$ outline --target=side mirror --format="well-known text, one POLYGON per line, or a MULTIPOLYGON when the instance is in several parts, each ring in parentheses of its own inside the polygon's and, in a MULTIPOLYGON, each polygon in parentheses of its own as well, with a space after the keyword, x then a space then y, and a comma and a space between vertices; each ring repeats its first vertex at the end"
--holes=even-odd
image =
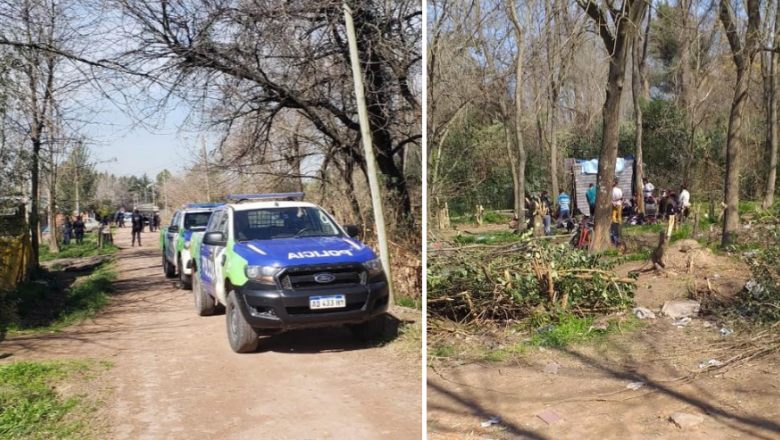
POLYGON ((227 243, 224 233, 220 232, 208 232, 204 234, 203 243, 207 245, 221 246, 225 246, 227 243))
POLYGON ((344 228, 348 235, 350 237, 354 238, 360 235, 360 229, 355 225, 345 225, 344 228))
POLYGON ((173 225, 172 225, 168 227, 168 232, 173 233, 179 232, 179 226, 173 225))

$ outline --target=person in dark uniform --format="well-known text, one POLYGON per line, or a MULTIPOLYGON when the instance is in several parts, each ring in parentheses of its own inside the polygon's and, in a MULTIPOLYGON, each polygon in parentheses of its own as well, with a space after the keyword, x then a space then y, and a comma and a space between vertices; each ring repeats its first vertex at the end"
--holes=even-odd
POLYGON ((160 217, 158 213, 156 212, 155 212, 152 219, 152 222, 154 226, 154 230, 156 231, 159 229, 160 223, 160 217))
POLYGON ((70 218, 70 216, 65 216, 64 222, 62 226, 63 238, 63 245, 69 245, 72 232, 73 228, 70 218))
POLYGON ((136 208, 133 212, 131 220, 132 234, 132 246, 135 246, 136 238, 140 247, 141 245, 141 233, 143 232, 144 224, 144 218, 136 208))
POLYGON ((85 231, 85 224, 81 216, 78 216, 73 224, 73 231, 75 238, 77 244, 83 244, 83 238, 85 231))

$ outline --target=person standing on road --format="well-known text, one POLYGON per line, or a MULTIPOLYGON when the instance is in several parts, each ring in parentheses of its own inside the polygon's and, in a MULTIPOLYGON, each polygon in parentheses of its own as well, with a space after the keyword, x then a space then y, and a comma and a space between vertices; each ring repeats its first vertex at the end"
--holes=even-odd
POLYGON ((559 211, 557 225, 558 228, 567 225, 570 220, 571 222, 571 212, 570 210, 571 200, 569 196, 564 189, 560 189, 559 194, 557 198, 557 202, 559 206, 559 211))
POLYGON ((156 232, 159 228, 160 224, 160 217, 158 213, 156 211, 153 216, 152 221, 154 225, 154 229, 156 232))
POLYGON ((595 215, 596 193, 597 189, 595 185, 591 183, 587 192, 586 193, 586 199, 589 206, 590 217, 593 218, 595 215))
POLYGON ((82 221, 82 216, 78 215, 76 220, 73 224, 73 231, 75 238, 77 244, 83 244, 83 238, 85 231, 85 224, 83 220, 82 221))
POLYGON ((141 245, 141 233, 143 232, 144 222, 144 218, 136 208, 133 212, 131 220, 132 236, 132 246, 135 246, 136 238, 140 247, 141 245))
POLYGON ((73 227, 69 216, 65 216, 63 226, 62 224, 63 240, 63 245, 69 245, 73 227))

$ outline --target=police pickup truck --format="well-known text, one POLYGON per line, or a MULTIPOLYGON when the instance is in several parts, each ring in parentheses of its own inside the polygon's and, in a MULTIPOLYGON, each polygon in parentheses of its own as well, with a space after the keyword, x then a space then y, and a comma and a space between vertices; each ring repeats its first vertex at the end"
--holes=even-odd
POLYGON ((170 225, 163 227, 160 234, 160 245, 162 252, 162 262, 165 275, 169 278, 173 278, 178 274, 181 289, 191 289, 192 266, 190 249, 194 232, 204 231, 213 210, 224 204, 206 204, 188 204, 174 213, 170 225))
POLYGON ((192 249, 196 271, 193 276, 193 291, 197 313, 202 316, 215 314, 215 309, 225 308, 228 339, 232 349, 239 353, 255 351, 259 342, 258 337, 292 329, 348 325, 358 340, 369 340, 381 336, 384 332, 389 299, 387 279, 380 261, 371 249, 354 238, 359 232, 355 226, 342 227, 319 206, 301 201, 303 193, 285 193, 258 195, 230 195, 227 199, 235 202, 216 209, 210 219, 202 239, 194 241, 192 249))

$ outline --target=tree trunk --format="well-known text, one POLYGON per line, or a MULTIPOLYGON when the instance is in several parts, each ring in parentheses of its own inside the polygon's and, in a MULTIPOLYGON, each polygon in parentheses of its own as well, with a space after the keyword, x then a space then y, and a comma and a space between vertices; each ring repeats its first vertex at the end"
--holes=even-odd
POLYGON ((524 46, 524 30, 521 25, 517 13, 515 1, 512 1, 509 6, 511 19, 515 29, 517 49, 515 60, 516 64, 515 69, 516 76, 515 93, 515 137, 517 180, 517 185, 515 188, 515 205, 519 207, 517 214, 518 219, 516 229, 519 233, 526 229, 525 214, 525 192, 524 188, 525 178, 525 169, 527 158, 522 135, 523 92, 522 88, 523 72, 524 46))
POLYGON ((557 197, 559 188, 557 170, 558 161, 557 142, 557 101, 558 97, 557 90, 554 88, 552 92, 550 107, 549 135, 550 137, 550 170, 552 193, 552 197, 557 197))
POLYGON ((647 94, 645 76, 645 70, 651 18, 649 17, 646 25, 644 36, 639 32, 634 39, 632 50, 632 90, 635 121, 635 169, 634 184, 636 192, 637 208, 638 212, 645 214, 645 206, 643 188, 643 179, 644 175, 643 162, 642 140, 643 134, 643 117, 641 105, 647 94))
POLYGON ((611 248, 610 237, 611 213, 612 207, 611 199, 612 185, 615 176, 620 120, 620 106, 625 76, 626 64, 626 49, 622 48, 622 53, 616 52, 610 60, 606 98, 603 113, 603 137, 598 166, 596 207, 594 233, 591 251, 598 252, 611 248))
POLYGON ((729 0, 720 0, 720 19, 724 26, 731 50, 734 63, 736 68, 737 78, 731 107, 727 137, 725 193, 724 200, 726 207, 722 235, 722 245, 726 246, 736 241, 736 237, 739 226, 739 216, 738 212, 742 139, 742 119, 745 105, 748 98, 747 94, 750 80, 750 68, 753 62, 758 46, 760 27, 760 0, 747 0, 748 23, 743 44, 734 19, 729 0))
MULTIPOLYGON (((780 54, 771 51, 768 56, 770 61, 769 72, 768 84, 770 91, 767 98, 767 103, 768 107, 767 116, 769 156, 769 167, 764 196, 763 206, 766 210, 773 205, 776 182, 776 178, 778 161, 778 145, 780 142, 780 137, 778 131, 778 83, 777 74, 780 67, 780 54)), ((777 51, 780 47, 780 0, 778 0, 774 26, 774 39, 773 48, 777 51)))
POLYGON ((616 26, 614 33, 608 28, 604 11, 588 0, 577 0, 580 6, 597 25, 609 58, 609 66, 603 116, 602 145, 599 160, 594 231, 591 252, 600 252, 610 248, 611 202, 611 191, 615 173, 619 134, 621 97, 624 85, 628 51, 647 8, 647 3, 643 0, 626 0, 613 16, 616 26))

